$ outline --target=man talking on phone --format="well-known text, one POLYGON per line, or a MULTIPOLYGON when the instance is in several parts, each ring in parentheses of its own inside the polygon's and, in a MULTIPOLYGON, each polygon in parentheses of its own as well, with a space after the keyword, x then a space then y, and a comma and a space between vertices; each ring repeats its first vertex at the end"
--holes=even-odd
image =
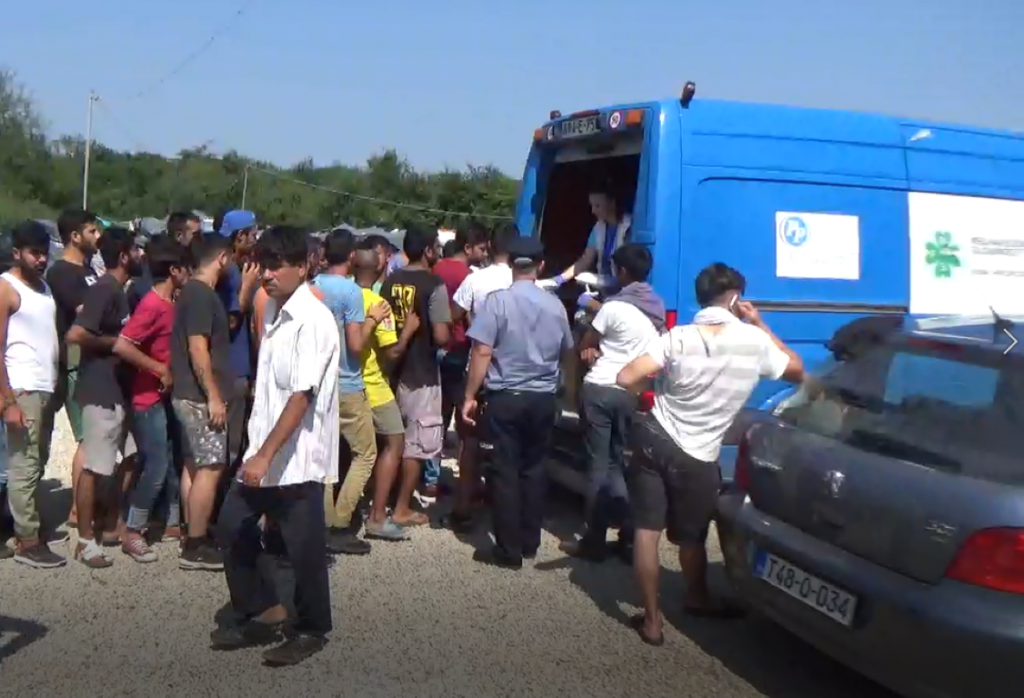
POLYGON ((736 610, 712 599, 706 582, 707 558, 705 543, 721 483, 718 462, 723 437, 761 378, 799 382, 805 377, 801 358, 772 333, 753 304, 742 300, 746 281, 740 272, 719 262, 702 269, 695 281, 696 296, 701 308, 690 324, 676 327, 653 340, 643 354, 619 371, 617 385, 638 392, 644 388, 649 376, 655 374, 655 398, 652 412, 635 420, 631 437, 633 457, 628 478, 628 490, 635 522, 634 567, 646 612, 634 619, 634 627, 644 642, 655 646, 663 643, 662 619, 658 603, 658 545, 662 531, 667 529, 669 540, 679 546, 679 561, 686 580, 684 610, 694 616, 726 618, 738 615, 736 610))

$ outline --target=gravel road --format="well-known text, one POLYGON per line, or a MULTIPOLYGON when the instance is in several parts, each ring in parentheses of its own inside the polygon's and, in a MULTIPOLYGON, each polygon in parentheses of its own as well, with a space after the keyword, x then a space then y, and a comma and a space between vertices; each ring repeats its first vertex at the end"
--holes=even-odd
MULTIPOLYGON (((0 697, 33 695, 75 698, 104 695, 146 698, 169 696, 321 696, 445 698, 643 696, 647 698, 718 695, 733 698, 894 698, 891 694, 838 665, 765 621, 718 622, 683 619, 670 604, 682 581, 670 549, 664 549, 663 593, 668 602, 665 646, 655 649, 642 644, 624 623, 637 607, 629 569, 614 561, 600 566, 568 560, 557 548, 558 540, 579 526, 574 507, 554 501, 544 545, 535 564, 519 572, 478 567, 470 559, 474 547, 443 530, 421 529, 406 543, 377 543, 370 557, 339 559, 331 572, 336 629, 326 650, 301 666, 278 670, 262 667, 258 649, 227 654, 209 651, 207 637, 228 597, 222 575, 178 570, 172 544, 159 545, 160 561, 142 566, 119 554, 113 569, 92 572, 76 562, 54 571, 36 571, 6 560, 0 564, 0 697)), ((71 444, 59 437, 52 472, 48 472, 47 520, 58 520, 69 501, 66 488, 71 444)))

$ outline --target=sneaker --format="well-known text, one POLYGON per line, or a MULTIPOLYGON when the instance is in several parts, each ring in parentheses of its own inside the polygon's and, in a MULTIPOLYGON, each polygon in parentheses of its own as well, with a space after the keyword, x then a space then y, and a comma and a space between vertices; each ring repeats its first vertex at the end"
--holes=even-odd
POLYGON ((76 546, 75 555, 75 559, 79 561, 86 566, 93 569, 104 569, 113 566, 113 560, 109 558, 104 550, 95 540, 83 541, 80 540, 76 546))
POLYGON ((128 555, 137 562, 142 563, 149 563, 157 561, 157 553, 150 547, 142 536, 137 534, 127 534, 122 544, 122 552, 128 555))
POLYGON ((372 538, 391 541, 402 541, 407 539, 404 529, 396 524, 389 516, 382 522, 367 521, 365 526, 366 530, 365 534, 367 538, 372 538))
POLYGON ((332 553, 336 554, 353 555, 365 555, 370 553, 372 548, 368 542, 359 538, 350 531, 346 530, 336 529, 329 532, 327 538, 327 550, 332 553))
POLYGON ((51 569, 66 565, 66 558, 55 553, 44 543, 37 541, 32 544, 23 545, 19 543, 14 550, 13 557, 15 561, 39 569, 51 569))
POLYGON ((223 553, 206 540, 193 544, 186 540, 179 558, 179 567, 186 570, 196 570, 219 571, 224 569, 223 553))
POLYGON ((298 635, 290 638, 284 643, 263 653, 263 659, 269 666, 292 666, 300 663, 322 650, 326 644, 326 639, 320 636, 298 635))

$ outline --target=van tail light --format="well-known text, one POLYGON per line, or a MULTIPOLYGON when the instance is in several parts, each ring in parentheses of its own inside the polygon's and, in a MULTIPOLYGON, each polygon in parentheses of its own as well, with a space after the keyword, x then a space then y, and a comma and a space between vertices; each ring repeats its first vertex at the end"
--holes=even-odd
MULTIPOLYGON (((638 398, 637 411, 642 412, 648 412, 653 409, 654 401, 654 390, 648 390, 641 393, 638 398)), ((677 311, 671 310, 666 311, 666 331, 671 329, 676 325, 677 319, 677 311)))
POLYGON ((946 578, 957 581, 999 591, 1017 594, 1024 594, 1024 529, 1010 528, 992 528, 979 531, 971 535, 961 547, 946 573, 946 578))
POLYGON ((739 440, 734 467, 733 484, 734 488, 742 492, 749 492, 750 488, 750 467, 749 440, 746 433, 739 440))

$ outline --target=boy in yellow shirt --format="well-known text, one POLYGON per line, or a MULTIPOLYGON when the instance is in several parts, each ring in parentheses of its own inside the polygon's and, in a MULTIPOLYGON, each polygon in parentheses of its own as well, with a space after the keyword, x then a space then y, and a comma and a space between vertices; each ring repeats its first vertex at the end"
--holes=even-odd
MULTIPOLYGON (((405 427, 395 396, 380 364, 393 365, 402 356, 419 325, 419 318, 414 315, 406 319, 401 336, 396 333, 394 319, 390 315, 374 329, 374 334, 361 354, 361 364, 366 393, 372 411, 375 430, 384 447, 379 448, 374 470, 374 484, 373 503, 370 516, 366 524, 366 537, 401 541, 406 537, 403 528, 390 519, 387 513, 387 506, 392 488, 398 475, 403 452, 405 427)), ((354 281, 362 288, 364 308, 368 309, 384 299, 371 289, 378 276, 378 254, 373 248, 357 250, 353 262, 354 281)))

